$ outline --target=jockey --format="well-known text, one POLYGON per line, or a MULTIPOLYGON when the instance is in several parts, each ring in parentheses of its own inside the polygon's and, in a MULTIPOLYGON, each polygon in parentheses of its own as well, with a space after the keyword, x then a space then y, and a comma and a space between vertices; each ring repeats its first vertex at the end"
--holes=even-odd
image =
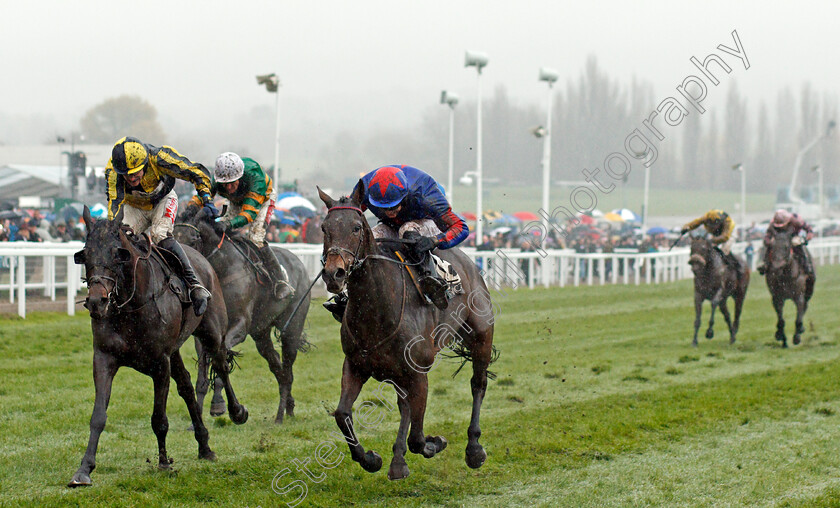
POLYGON ((765 274, 769 261, 769 249, 767 248, 776 232, 784 230, 790 231, 794 248, 794 253, 808 275, 814 275, 814 269, 810 257, 806 254, 805 245, 813 238, 814 234, 810 225, 801 217, 797 214, 779 208, 775 213, 772 221, 766 232, 764 239, 765 253, 765 258, 763 262, 756 270, 762 275, 765 274), (805 237, 800 236, 802 232, 805 232, 805 237))
POLYGON ((732 218, 725 211, 714 209, 708 212, 704 215, 690 222, 683 226, 681 233, 683 235, 703 225, 707 232, 712 235, 711 241, 715 246, 723 255, 724 262, 734 268, 735 268, 740 278, 740 263, 731 252, 734 241, 732 234, 735 229, 735 224, 732 218))
MULTIPOLYGON (((265 243, 266 225, 272 218, 276 196, 271 178, 264 172, 256 161, 248 157, 242 158, 234 152, 225 152, 218 156, 215 163, 214 180, 210 190, 212 196, 218 194, 227 199, 230 204, 227 214, 215 220, 227 231, 240 229, 245 235, 258 249, 259 256, 273 283, 273 296, 279 300, 292 295, 293 290, 283 269, 269 245, 265 243)), ((201 199, 195 195, 188 206, 196 209, 201 206, 201 199)))
MULTIPOLYGON (((381 221, 373 229, 374 238, 416 238, 413 250, 418 259, 424 258, 425 262, 417 267, 420 274, 419 284, 423 292, 435 306, 442 310, 448 305, 446 292, 448 284, 438 276, 432 256, 423 256, 435 248, 448 249, 461 243, 470 233, 465 222, 453 212, 440 186, 431 176, 416 168, 404 165, 392 165, 381 167, 363 176, 357 184, 353 194, 364 196, 360 205, 363 211, 368 209, 381 221)), ((323 305, 340 321, 347 301, 347 295, 339 294, 323 305)))
POLYGON ((181 263, 183 276, 189 286, 195 314, 199 316, 205 312, 211 294, 198 280, 188 258, 178 242, 172 236, 178 205, 178 196, 173 189, 176 177, 194 184, 202 203, 208 204, 210 200, 210 181, 203 165, 191 161, 169 146, 158 147, 144 143, 133 137, 123 137, 113 146, 111 158, 105 168, 108 202, 108 217, 110 221, 123 209, 123 221, 137 234, 147 231, 152 241, 175 255, 181 263))

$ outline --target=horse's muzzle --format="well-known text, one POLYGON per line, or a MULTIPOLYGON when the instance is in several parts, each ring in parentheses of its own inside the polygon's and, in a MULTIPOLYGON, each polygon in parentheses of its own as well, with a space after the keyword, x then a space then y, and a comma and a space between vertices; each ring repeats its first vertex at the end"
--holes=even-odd
POLYGON ((331 293, 339 293, 345 288, 347 273, 343 267, 339 267, 334 269, 329 270, 325 268, 322 277, 328 289, 331 293))

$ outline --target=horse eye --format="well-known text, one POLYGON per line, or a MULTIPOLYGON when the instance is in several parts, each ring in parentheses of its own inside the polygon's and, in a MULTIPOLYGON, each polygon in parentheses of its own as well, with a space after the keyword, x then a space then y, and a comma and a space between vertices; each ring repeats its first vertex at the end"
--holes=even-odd
POLYGON ((361 230, 361 226, 359 225, 355 225, 353 228, 353 232, 356 233, 360 232, 361 230))

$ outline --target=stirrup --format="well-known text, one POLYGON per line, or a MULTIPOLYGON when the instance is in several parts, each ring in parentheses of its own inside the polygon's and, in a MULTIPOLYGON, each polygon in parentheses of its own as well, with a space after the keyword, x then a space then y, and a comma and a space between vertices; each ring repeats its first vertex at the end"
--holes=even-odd
POLYGON ((439 278, 431 276, 427 276, 418 281, 424 294, 438 309, 444 310, 448 307, 447 289, 448 285, 439 278))
POLYGON ((273 293, 274 297, 278 300, 282 300, 290 297, 295 294, 295 289, 287 281, 283 280, 279 280, 274 282, 273 289, 273 293))

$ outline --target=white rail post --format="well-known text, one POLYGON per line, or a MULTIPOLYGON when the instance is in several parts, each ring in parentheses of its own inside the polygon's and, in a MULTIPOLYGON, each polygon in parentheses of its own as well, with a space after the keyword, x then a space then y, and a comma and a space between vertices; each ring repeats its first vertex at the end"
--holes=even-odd
POLYGON ((73 256, 66 256, 67 276, 67 313, 71 316, 75 315, 75 300, 77 280, 75 270, 76 268, 73 256))
POLYGON ((18 315, 22 318, 26 318, 25 298, 26 300, 25 288, 26 284, 25 271, 25 256, 21 254, 18 256, 17 267, 18 275, 17 273, 18 293, 18 315))

